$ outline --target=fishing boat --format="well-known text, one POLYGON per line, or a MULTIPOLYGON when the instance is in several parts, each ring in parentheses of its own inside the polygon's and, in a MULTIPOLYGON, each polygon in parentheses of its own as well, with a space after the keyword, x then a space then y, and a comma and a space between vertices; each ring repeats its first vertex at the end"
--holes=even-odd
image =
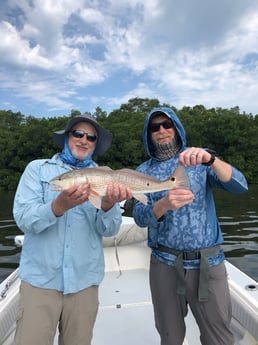
MULTIPOLYGON (((146 244, 147 234, 147 229, 138 227, 131 217, 123 216, 123 221, 119 232, 116 236, 104 239, 103 243, 105 258, 105 277, 100 287, 99 293, 100 305, 94 331, 92 345, 127 345, 131 344, 156 345, 160 343, 158 334, 155 328, 148 276, 150 251, 146 244)), ((226 260, 227 272, 232 301, 233 311, 232 328, 235 338, 235 345, 258 345, 258 283, 226 260)), ((20 282, 17 269, 0 284, 0 345, 12 345, 15 329, 15 322, 20 282)), ((199 331, 190 309, 186 318, 187 330, 184 345, 200 345, 199 331)), ((23 236, 16 236, 15 243, 22 246, 23 236)), ((57 333, 54 344, 57 345, 57 333)))

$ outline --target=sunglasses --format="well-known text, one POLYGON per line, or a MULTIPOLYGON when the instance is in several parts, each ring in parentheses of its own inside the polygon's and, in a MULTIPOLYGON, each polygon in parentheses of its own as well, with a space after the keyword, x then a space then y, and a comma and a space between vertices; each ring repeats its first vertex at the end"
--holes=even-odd
POLYGON ((71 135, 72 133, 73 137, 78 138, 83 138, 85 135, 87 139, 89 142, 95 142, 97 139, 97 135, 96 135, 92 133, 87 133, 81 130, 73 130, 72 132, 71 130, 71 135))
POLYGON ((160 126, 161 126, 165 129, 168 129, 173 127, 173 125, 172 121, 168 119, 169 120, 162 121, 164 122, 156 123, 150 123, 149 126, 149 130, 152 132, 156 132, 160 130, 160 126))

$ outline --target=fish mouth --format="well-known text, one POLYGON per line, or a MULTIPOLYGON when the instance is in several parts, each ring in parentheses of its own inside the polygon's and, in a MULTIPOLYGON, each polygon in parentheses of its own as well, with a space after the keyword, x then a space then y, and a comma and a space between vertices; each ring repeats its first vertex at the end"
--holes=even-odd
POLYGON ((54 179, 50 180, 48 183, 52 186, 51 190, 60 191, 62 190, 62 188, 60 184, 58 183, 61 181, 54 179))
POLYGON ((54 182, 56 181, 49 181, 49 183, 51 186, 51 190, 54 191, 62 191, 62 187, 59 185, 54 182))

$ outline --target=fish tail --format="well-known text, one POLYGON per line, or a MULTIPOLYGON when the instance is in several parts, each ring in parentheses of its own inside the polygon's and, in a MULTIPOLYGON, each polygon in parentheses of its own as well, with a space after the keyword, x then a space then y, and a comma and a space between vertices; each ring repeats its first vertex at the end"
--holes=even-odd
POLYGON ((186 168, 180 163, 179 163, 176 169, 170 177, 170 180, 175 182, 175 188, 189 189, 190 191, 190 181, 187 172, 186 168))

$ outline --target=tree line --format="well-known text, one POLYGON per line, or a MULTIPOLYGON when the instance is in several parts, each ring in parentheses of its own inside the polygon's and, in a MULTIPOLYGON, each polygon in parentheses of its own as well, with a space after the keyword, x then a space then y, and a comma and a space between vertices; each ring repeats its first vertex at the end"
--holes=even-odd
MULTIPOLYGON (((240 113, 239 106, 230 109, 216 108, 207 109, 202 105, 197 105, 193 107, 186 106, 181 109, 177 109, 169 104, 160 103, 158 99, 134 98, 108 114, 99 107, 95 109, 94 115, 98 122, 113 133, 113 140, 110 149, 102 156, 94 158, 99 165, 107 165, 114 169, 125 167, 134 169, 142 162, 148 158, 144 149, 142 140, 143 126, 146 115, 153 107, 162 106, 169 107, 174 110, 182 122, 186 130, 188 146, 207 147, 216 151, 220 157, 240 169, 245 175, 249 183, 258 183, 258 170, 257 166, 258 156, 258 115, 240 113)), ((26 166, 31 160, 50 157, 60 150, 52 140, 52 133, 57 130, 64 129, 69 119, 81 113, 77 110, 72 110, 69 115, 47 118, 39 118, 32 116, 25 116, 19 112, 15 113, 10 110, 0 110, 0 190, 15 190, 20 177, 26 166)))

